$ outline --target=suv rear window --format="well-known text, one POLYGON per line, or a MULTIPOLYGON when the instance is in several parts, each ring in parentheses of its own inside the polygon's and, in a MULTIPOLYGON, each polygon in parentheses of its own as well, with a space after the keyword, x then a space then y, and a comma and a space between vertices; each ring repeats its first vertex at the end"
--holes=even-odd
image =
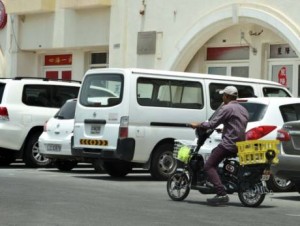
POLYGON ((75 113, 76 103, 77 101, 73 100, 75 101, 70 101, 65 103, 61 108, 55 115, 54 118, 65 119, 74 119, 75 113))
POLYGON ((258 103, 240 102, 241 105, 246 108, 249 114, 249 122, 252 122, 259 121, 263 118, 265 113, 267 109, 267 105, 258 103))
POLYGON ((86 76, 82 85, 82 88, 80 96, 80 103, 85 106, 98 107, 105 107, 118 105, 121 101, 122 97, 123 83, 123 75, 119 74, 91 74, 86 76))

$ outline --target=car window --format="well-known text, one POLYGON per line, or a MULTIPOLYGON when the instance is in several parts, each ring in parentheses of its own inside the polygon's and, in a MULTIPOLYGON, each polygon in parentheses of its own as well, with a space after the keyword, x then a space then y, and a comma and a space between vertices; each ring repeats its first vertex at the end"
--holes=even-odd
MULTIPOLYGON (((222 95, 218 93, 220 92, 219 91, 224 89, 229 84, 216 83, 212 83, 209 85, 210 99, 210 104, 212 109, 215 110, 218 108, 223 101, 222 99, 222 95)), ((233 84, 238 90, 238 97, 241 98, 252 97, 256 97, 252 86, 242 85, 237 85, 233 84)))
POLYGON ((285 90, 281 88, 268 87, 264 87, 263 89, 263 93, 264 97, 291 97, 291 95, 285 90))
POLYGON ((203 96, 203 88, 201 83, 193 81, 171 80, 152 78, 146 78, 140 77, 137 81, 137 101, 140 105, 144 106, 161 107, 178 108, 195 109, 202 109, 204 105, 203 96))
POLYGON ((75 86, 70 86, 48 85, 25 85, 24 88, 22 98, 22 102, 27 105, 32 106, 44 107, 51 108, 59 108, 67 101, 65 100, 77 98, 79 90, 79 87, 75 86))
POLYGON ((242 102, 240 102, 241 105, 247 109, 249 116, 249 122, 261 121, 264 116, 267 109, 267 105, 258 103, 242 102))
POLYGON ((81 87, 67 86, 52 86, 53 90, 52 91, 53 95, 52 102, 52 106, 58 108, 62 106, 67 100, 77 98, 79 92, 79 88, 81 87))
POLYGON ((0 103, 2 102, 3 92, 4 94, 5 83, 0 83, 0 103))
POLYGON ((85 106, 100 107, 105 107, 118 105, 121 101, 122 97, 123 81, 123 76, 120 74, 91 74, 86 76, 82 85, 82 88, 80 96, 80 103, 85 106))
POLYGON ((55 115, 54 118, 65 119, 74 119, 75 114, 76 102, 77 101, 69 101, 68 103, 67 101, 55 115))
POLYGON ((282 115, 283 121, 286 122, 291 121, 295 121, 300 119, 300 104, 292 104, 288 105, 284 105, 279 108, 282 115))

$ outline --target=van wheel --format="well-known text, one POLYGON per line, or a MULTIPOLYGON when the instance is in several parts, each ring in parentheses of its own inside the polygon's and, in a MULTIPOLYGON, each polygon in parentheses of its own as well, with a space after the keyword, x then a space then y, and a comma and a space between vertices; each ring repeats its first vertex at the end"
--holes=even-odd
POLYGON ((271 190, 275 192, 286 192, 291 191, 294 187, 294 183, 289 180, 278 177, 271 174, 270 178, 267 182, 267 186, 269 190, 271 190))
POLYGON ((78 162, 77 161, 63 160, 57 160, 55 163, 56 168, 57 168, 61 171, 66 171, 64 172, 70 171, 74 168, 76 167, 78 162))
POLYGON ((94 160, 92 164, 94 168, 94 170, 98 173, 103 173, 104 171, 103 163, 101 159, 98 159, 94 160))
POLYGON ((32 134, 29 138, 26 145, 25 146, 24 153, 24 157, 23 159, 27 167, 34 167, 32 168, 41 167, 46 167, 51 165, 51 160, 41 155, 38 150, 39 149, 38 144, 38 139, 41 134, 41 132, 37 132, 33 134, 32 134))
POLYGON ((14 154, 15 153, 3 152, 2 151, 3 150, 5 149, 1 149, 1 151, 2 153, 0 155, 0 167, 3 166, 7 166, 14 162, 16 158, 14 154))
POLYGON ((166 180, 173 172, 174 174, 177 164, 176 159, 173 158, 173 151, 174 145, 171 143, 166 143, 157 147, 153 154, 151 165, 150 172, 152 176, 153 177, 158 180, 166 180))
POLYGON ((120 161, 103 161, 103 167, 108 174, 113 177, 124 177, 129 173, 130 173, 132 169, 132 165, 130 162, 120 161))

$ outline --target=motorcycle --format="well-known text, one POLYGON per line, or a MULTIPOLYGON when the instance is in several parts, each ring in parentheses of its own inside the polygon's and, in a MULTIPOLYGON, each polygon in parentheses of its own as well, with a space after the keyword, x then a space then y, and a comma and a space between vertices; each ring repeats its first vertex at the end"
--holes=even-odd
MULTIPOLYGON (((237 193, 240 201, 245 207, 257 207, 264 201, 266 194, 272 192, 266 187, 266 182, 270 177, 270 165, 278 163, 278 153, 277 144, 280 142, 276 140, 250 140, 252 141, 237 142, 238 154, 224 159, 218 170, 219 175, 227 193, 228 194, 237 193), (239 161, 235 158, 238 157, 239 161)), ((189 194, 190 190, 197 190, 203 194, 216 194, 215 188, 207 181, 207 177, 204 171, 204 159, 202 155, 199 151, 201 147, 213 131, 206 131, 198 127, 195 131, 197 138, 197 142, 196 146, 179 140, 175 140, 174 152, 174 156, 177 160, 177 168, 173 174, 167 179, 167 192, 170 198, 175 201, 183 201, 189 194)))

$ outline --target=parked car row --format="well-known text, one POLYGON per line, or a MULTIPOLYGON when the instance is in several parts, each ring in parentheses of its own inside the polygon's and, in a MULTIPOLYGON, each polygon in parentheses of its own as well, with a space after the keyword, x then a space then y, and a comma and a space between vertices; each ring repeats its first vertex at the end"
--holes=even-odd
MULTIPOLYGON (((92 162, 96 170, 105 170, 111 176, 125 176, 134 167, 147 168, 155 179, 165 179, 174 171, 176 162, 173 158, 173 146, 176 139, 193 138, 193 131, 185 127, 186 123, 197 120, 204 120, 215 110, 220 99, 217 91, 230 84, 236 85, 244 97, 250 96, 251 98, 241 98, 240 103, 248 110, 250 118, 247 129, 247 139, 273 139, 282 136, 282 162, 280 170, 274 170, 269 186, 274 191, 288 191, 299 184, 297 176, 290 176, 291 168, 285 168, 284 164, 289 163, 284 158, 291 158, 289 148, 296 144, 293 138, 297 133, 284 123, 300 119, 300 98, 292 98, 286 88, 273 82, 251 79, 226 78, 219 76, 210 76, 186 73, 133 69, 94 69, 87 71, 82 84, 78 83, 62 81, 52 81, 40 78, 26 78, 0 79, 0 131, 5 131, 0 138, 0 165, 8 165, 20 156, 28 167, 47 166, 54 163, 57 168, 64 171, 71 170, 80 162, 92 162)), ((201 150, 207 157, 213 148, 220 142, 220 134, 213 133, 201 150)), ((291 151, 296 155, 297 151, 291 151)))

